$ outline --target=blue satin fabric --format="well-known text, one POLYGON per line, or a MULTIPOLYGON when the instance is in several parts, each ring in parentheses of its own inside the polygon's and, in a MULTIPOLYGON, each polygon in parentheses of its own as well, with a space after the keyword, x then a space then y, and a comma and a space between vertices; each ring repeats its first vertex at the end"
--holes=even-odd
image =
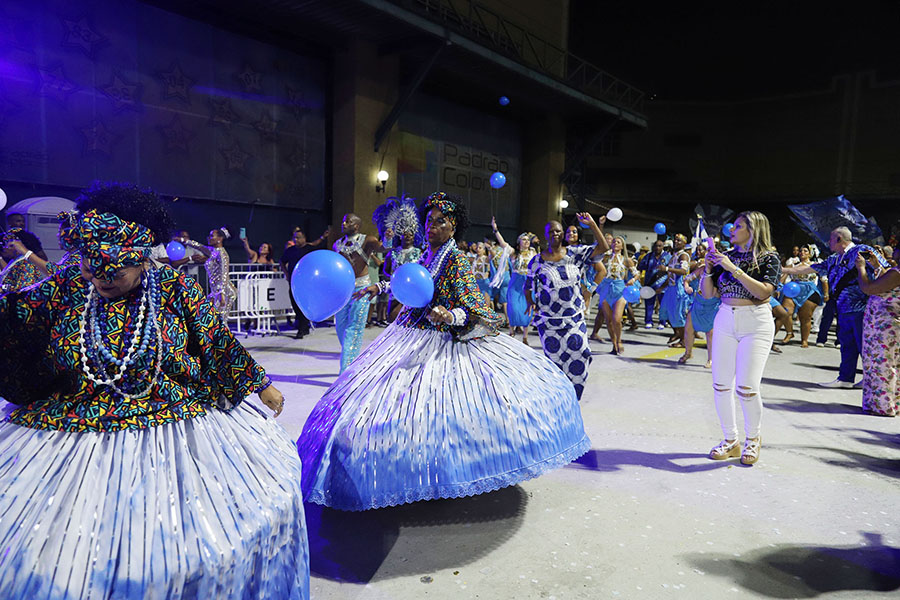
POLYGON ((668 321, 671 326, 676 327, 685 327, 687 314, 690 307, 690 297, 684 289, 681 276, 678 276, 674 285, 670 285, 666 288, 660 304, 660 322, 668 321))
POLYGON ((590 448, 574 389, 568 378, 544 355, 503 334, 467 342, 454 342, 451 334, 404 327, 392 324, 331 386, 309 416, 296 446, 304 466, 303 489, 307 500, 342 510, 363 510, 430 499, 469 496, 516 484, 572 461, 590 448))
POLYGON ((625 281, 621 279, 615 279, 609 278, 604 280, 605 286, 605 296, 601 300, 601 304, 604 300, 612 308, 619 299, 622 298, 622 294, 625 288, 625 281))
POLYGON ((694 293, 691 305, 690 312, 693 327, 695 331, 704 332, 708 332, 712 330, 716 314, 721 303, 721 299, 717 297, 709 299, 704 298, 697 292, 694 293))
POLYGON ((91 600, 162 598, 305 600, 309 598, 309 557, 300 485, 301 465, 287 432, 247 400, 228 413, 210 407, 208 415, 143 429, 104 433, 35 430, 5 422, 0 425, 0 599, 91 600))

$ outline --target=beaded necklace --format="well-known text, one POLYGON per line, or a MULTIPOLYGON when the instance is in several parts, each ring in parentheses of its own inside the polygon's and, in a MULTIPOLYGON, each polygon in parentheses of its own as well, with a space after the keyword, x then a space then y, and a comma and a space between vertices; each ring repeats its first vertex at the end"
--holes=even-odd
MULTIPOLYGON (((421 256, 417 262, 427 268, 431 277, 436 283, 456 244, 455 240, 452 237, 440 248, 434 253, 430 248, 421 256)), ((406 308, 397 320, 400 324, 413 327, 419 324, 422 320, 429 313, 429 309, 433 303, 421 308, 414 309, 406 308), (411 323, 412 316, 416 310, 420 313, 411 323)))
POLYGON ((120 359, 103 343, 104 323, 101 306, 103 303, 92 283, 88 284, 88 293, 79 324, 79 345, 81 357, 82 369, 88 379, 96 385, 107 385, 127 400, 146 395, 152 388, 161 372, 162 354, 162 335, 158 320, 158 310, 161 309, 160 276, 157 268, 144 273, 142 280, 143 292, 137 302, 137 314, 131 338, 123 343, 124 354, 120 359), (137 357, 147 354, 152 337, 156 337, 155 370, 148 384, 138 391, 126 391, 123 387, 134 387, 126 384, 122 377, 137 357))

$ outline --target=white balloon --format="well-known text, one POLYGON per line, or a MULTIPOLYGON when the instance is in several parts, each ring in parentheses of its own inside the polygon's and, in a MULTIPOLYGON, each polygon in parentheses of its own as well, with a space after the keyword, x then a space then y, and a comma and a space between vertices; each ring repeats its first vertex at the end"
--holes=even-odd
POLYGON ((616 222, 622 219, 623 215, 623 211, 620 208, 616 207, 610 209, 607 214, 607 220, 612 222, 616 222))
POLYGON ((652 287, 648 286, 643 286, 640 291, 640 296, 644 299, 648 299, 652 298, 656 295, 656 291, 652 287))
POLYGON ((5 192, 0 187, 0 210, 4 209, 7 203, 7 196, 5 192))

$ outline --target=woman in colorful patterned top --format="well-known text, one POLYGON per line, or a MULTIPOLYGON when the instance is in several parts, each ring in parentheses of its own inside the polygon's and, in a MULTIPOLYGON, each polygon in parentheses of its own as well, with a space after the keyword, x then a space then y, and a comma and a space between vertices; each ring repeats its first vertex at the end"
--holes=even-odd
POLYGON ((545 236, 549 248, 533 259, 529 265, 525 291, 529 309, 534 309, 534 322, 537 328, 545 355, 556 363, 572 382, 580 401, 582 395, 592 357, 587 337, 581 290, 583 272, 592 265, 593 259, 608 249, 601 230, 588 213, 579 213, 577 219, 591 227, 594 238, 600 241, 597 245, 563 245, 562 225, 557 221, 550 221, 545 228, 545 236))
POLYGON ((760 429, 762 406, 760 387, 763 373, 774 337, 774 324, 768 300, 777 288, 781 275, 781 261, 772 246, 768 219, 762 213, 751 211, 738 214, 731 236, 732 249, 727 252, 709 250, 701 289, 704 297, 710 299, 717 293, 722 301, 714 322, 715 342, 713 346, 712 367, 714 398, 724 439, 710 451, 709 457, 715 461, 740 456, 742 465, 752 465, 757 462, 761 447, 760 429), (742 451, 737 435, 735 408, 735 394, 739 397, 744 417, 745 443, 742 451))
POLYGON ((77 213, 61 239, 82 255, 81 265, 63 268, 28 290, 0 296, 0 395, 20 408, 4 403, 0 439, 0 482, 0 598, 98 599, 151 596, 213 598, 308 598, 308 555, 299 482, 301 469, 290 439, 280 426, 244 398, 255 392, 278 415, 284 398, 219 319, 195 282, 167 266, 157 268, 148 260, 153 245, 167 238, 172 225, 160 199, 153 193, 120 183, 88 189, 77 201, 77 213))
MULTIPOLYGON (((470 264, 453 239, 461 237, 469 224, 464 203, 439 191, 429 197, 423 205, 428 247, 420 262, 434 277, 434 299, 424 308, 405 307, 397 318, 335 381, 309 415, 297 444, 304 467, 303 487, 307 500, 342 510, 363 510, 429 499, 469 496, 509 486, 565 464, 589 449, 575 392, 570 380, 545 356, 505 335, 497 335, 500 317, 488 308, 474 281, 470 264)), ((359 292, 360 296, 373 295, 390 286, 385 282, 359 292)))
MULTIPOLYGON (((869 296, 865 311, 862 349, 863 375, 862 386, 863 390, 862 407, 866 413, 883 416, 897 416, 900 411, 900 268, 894 266, 888 269, 878 268, 878 277, 870 281, 867 272, 866 255, 860 252, 855 263, 858 274, 858 284, 863 293, 869 296)), ((900 257, 900 249, 893 251, 892 259, 895 264, 900 257)))
POLYGON ((606 277, 600 286, 606 291, 600 305, 605 317, 607 328, 613 348, 610 353, 616 355, 623 353, 622 334, 622 320, 627 302, 623 296, 623 292, 626 286, 630 286, 640 277, 635 264, 629 256, 624 237, 615 237, 610 251, 603 255, 602 262, 606 270, 606 277))
POLYGON ((492 229, 500 248, 503 250, 498 275, 502 276, 505 269, 509 270, 509 281, 506 299, 506 312, 508 320, 510 336, 515 336, 517 331, 521 331, 523 336, 522 341, 527 344, 531 316, 528 312, 528 306, 525 299, 525 282, 527 275, 529 262, 536 255, 536 251, 531 247, 532 234, 528 232, 523 233, 518 236, 515 249, 505 241, 496 224, 496 220, 492 218, 492 229))
POLYGON ((40 281, 44 276, 29 259, 37 254, 25 247, 22 238, 18 235, 21 229, 13 229, 3 234, 2 250, 0 248, 0 292, 10 292, 22 289, 40 281))

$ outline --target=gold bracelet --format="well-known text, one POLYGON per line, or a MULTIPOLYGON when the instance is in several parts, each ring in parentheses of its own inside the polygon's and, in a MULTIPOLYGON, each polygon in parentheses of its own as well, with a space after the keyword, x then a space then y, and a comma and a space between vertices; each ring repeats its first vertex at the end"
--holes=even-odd
POLYGON ((737 269, 735 269, 732 273, 734 278, 737 279, 738 275, 744 275, 745 273, 744 271, 739 268, 737 269))

